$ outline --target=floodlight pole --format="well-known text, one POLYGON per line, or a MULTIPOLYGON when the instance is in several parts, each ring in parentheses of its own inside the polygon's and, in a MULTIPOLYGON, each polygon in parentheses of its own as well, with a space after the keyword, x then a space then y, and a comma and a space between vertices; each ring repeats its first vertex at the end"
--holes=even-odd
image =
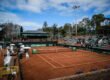
POLYGON ((77 37, 77 26, 78 28, 77 23, 77 19, 76 22, 76 28, 75 26, 76 30, 75 31, 77 37))
MULTIPOLYGON (((79 9, 80 7, 81 6, 74 5, 72 8, 75 10, 79 9)), ((75 27, 76 25, 75 30, 75 34, 77 37, 77 27, 78 27, 77 23, 77 19, 76 18, 76 23, 75 27)), ((77 13, 76 16, 77 17, 77 13)))

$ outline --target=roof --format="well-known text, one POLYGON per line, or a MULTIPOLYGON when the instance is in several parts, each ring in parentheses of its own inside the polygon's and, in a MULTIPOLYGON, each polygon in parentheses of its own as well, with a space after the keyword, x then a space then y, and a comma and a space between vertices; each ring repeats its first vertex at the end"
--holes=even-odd
POLYGON ((43 33, 47 34, 47 32, 40 31, 34 30, 29 30, 22 32, 22 33, 26 34, 24 33, 35 34, 40 34, 38 33, 43 34, 43 33))
POLYGON ((23 37, 24 36, 33 37, 48 37, 49 36, 47 32, 40 31, 34 30, 29 30, 22 32, 23 37))

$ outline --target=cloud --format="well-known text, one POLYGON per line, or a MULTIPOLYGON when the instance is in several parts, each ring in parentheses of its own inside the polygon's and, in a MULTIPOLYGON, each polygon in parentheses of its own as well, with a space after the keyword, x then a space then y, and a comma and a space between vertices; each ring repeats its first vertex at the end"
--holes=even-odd
POLYGON ((19 21, 20 19, 16 14, 9 12, 0 12, 0 21, 1 23, 10 22, 14 22, 15 23, 19 21))
MULTIPOLYGON (((0 3, 0 21, 1 23, 6 22, 10 22, 17 23, 23 26, 25 26, 26 30, 29 26, 29 28, 32 27, 33 29, 37 29, 37 28, 42 26, 41 23, 35 23, 37 22, 23 20, 19 15, 12 13, 9 11, 8 12, 8 8, 10 10, 20 10, 32 12, 37 13, 42 13, 46 11, 46 10, 53 9, 49 12, 51 13, 52 11, 56 11, 56 13, 62 16, 69 16, 75 18, 76 14, 78 14, 79 17, 76 19, 79 21, 82 19, 86 12, 93 11, 89 13, 94 14, 99 13, 103 13, 107 16, 108 15, 110 15, 110 8, 109 10, 110 5, 110 1, 108 0, 1 0, 0 3), (72 7, 76 5, 80 5, 80 7, 77 11, 72 8, 72 7)), ((90 14, 86 14, 89 15, 90 17, 90 14)))
POLYGON ((61 15, 65 15, 69 14, 71 17, 73 15, 74 16, 73 12, 74 14, 74 12, 78 14, 80 13, 84 14, 82 13, 86 13, 91 10, 92 12, 93 10, 93 14, 100 13, 102 13, 109 10, 107 9, 110 7, 110 3, 109 5, 110 1, 108 0, 50 0, 51 7, 56 8, 54 9, 58 10, 61 15), (80 8, 76 10, 72 9, 73 6, 77 6, 76 5, 80 6, 80 8), (62 5, 62 4, 66 4, 67 5, 62 5))
POLYGON ((106 11, 103 13, 107 16, 110 15, 110 11, 106 11))
POLYGON ((40 28, 42 28, 42 24, 37 23, 29 21, 23 21, 25 22, 20 22, 19 21, 20 25, 24 26, 24 30, 36 30, 40 28))
POLYGON ((11 9, 17 9, 31 11, 37 13, 38 13, 46 9, 47 7, 47 3, 46 2, 48 1, 44 0, 1 0, 0 5, 0 6, 4 7, 4 9, 10 8, 11 9))
POLYGON ((24 19, 20 18, 21 17, 13 13, 9 12, 0 12, 0 23, 13 22, 11 23, 18 24, 24 27, 25 30, 30 29, 30 30, 34 30, 42 27, 42 24, 35 22, 23 20, 24 19))
POLYGON ((110 3, 109 5, 110 1, 108 0, 75 0, 77 1, 73 0, 52 0, 51 3, 52 5, 50 6, 52 6, 58 10, 62 12, 60 13, 67 13, 65 14, 70 13, 72 14, 75 10, 72 9, 72 7, 76 5, 80 6, 80 8, 75 12, 79 13, 82 12, 80 13, 84 12, 88 12, 89 10, 93 10, 93 13, 102 13, 107 10, 108 7, 109 9, 110 5, 110 3), (64 3, 68 4, 68 7, 64 5, 61 4, 64 3))
POLYGON ((106 9, 110 7, 109 0, 1 0, 0 6, 1 5, 2 7, 3 5, 5 9, 6 8, 17 9, 30 11, 36 13, 40 13, 51 8, 56 9, 54 10, 58 11, 58 13, 62 15, 65 14, 71 14, 75 11, 71 8, 75 5, 80 5, 79 11, 81 12, 83 12, 81 11, 86 12, 91 9, 94 9, 94 13, 99 13, 105 11, 106 11, 106 9))
POLYGON ((83 20, 81 19, 88 18, 90 19, 90 16, 84 15, 86 16, 79 17, 78 16, 76 20, 75 18, 73 22, 75 23, 79 23, 81 21, 83 20))
POLYGON ((21 9, 22 10, 26 10, 38 13, 41 12, 47 8, 47 5, 46 0, 27 0, 27 3, 26 0, 17 0, 17 8, 21 9))

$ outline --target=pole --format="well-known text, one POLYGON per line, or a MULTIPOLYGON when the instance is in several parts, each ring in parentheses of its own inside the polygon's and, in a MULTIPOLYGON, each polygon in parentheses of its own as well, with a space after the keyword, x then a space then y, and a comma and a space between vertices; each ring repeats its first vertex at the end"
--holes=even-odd
MULTIPOLYGON (((75 11, 76 10, 81 7, 77 5, 75 5, 72 7, 75 11)), ((76 22, 75 33, 77 37, 77 26, 78 28, 77 23, 77 19, 76 20, 76 22)), ((76 14, 76 18, 77 18, 77 12, 76 14)))
POLYGON ((77 35, 77 20, 76 22, 76 37, 77 35))

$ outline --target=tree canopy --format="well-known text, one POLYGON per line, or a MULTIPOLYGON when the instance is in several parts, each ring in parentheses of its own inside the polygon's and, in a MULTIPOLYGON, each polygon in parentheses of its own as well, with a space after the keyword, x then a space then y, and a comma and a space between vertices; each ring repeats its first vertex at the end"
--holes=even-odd
POLYGON ((78 29, 77 27, 77 31, 78 35, 93 34, 95 32, 92 30, 96 30, 96 31, 101 28, 101 27, 100 23, 104 21, 105 17, 103 14, 95 14, 95 16, 94 14, 90 20, 88 17, 84 17, 78 24, 75 24, 66 23, 62 26, 59 27, 57 24, 53 24, 53 25, 49 27, 47 22, 45 21, 43 25, 43 29, 42 27, 43 31, 48 32, 54 36, 59 35, 63 36, 67 36, 70 35, 68 36, 75 35, 76 25, 77 25, 78 29))

